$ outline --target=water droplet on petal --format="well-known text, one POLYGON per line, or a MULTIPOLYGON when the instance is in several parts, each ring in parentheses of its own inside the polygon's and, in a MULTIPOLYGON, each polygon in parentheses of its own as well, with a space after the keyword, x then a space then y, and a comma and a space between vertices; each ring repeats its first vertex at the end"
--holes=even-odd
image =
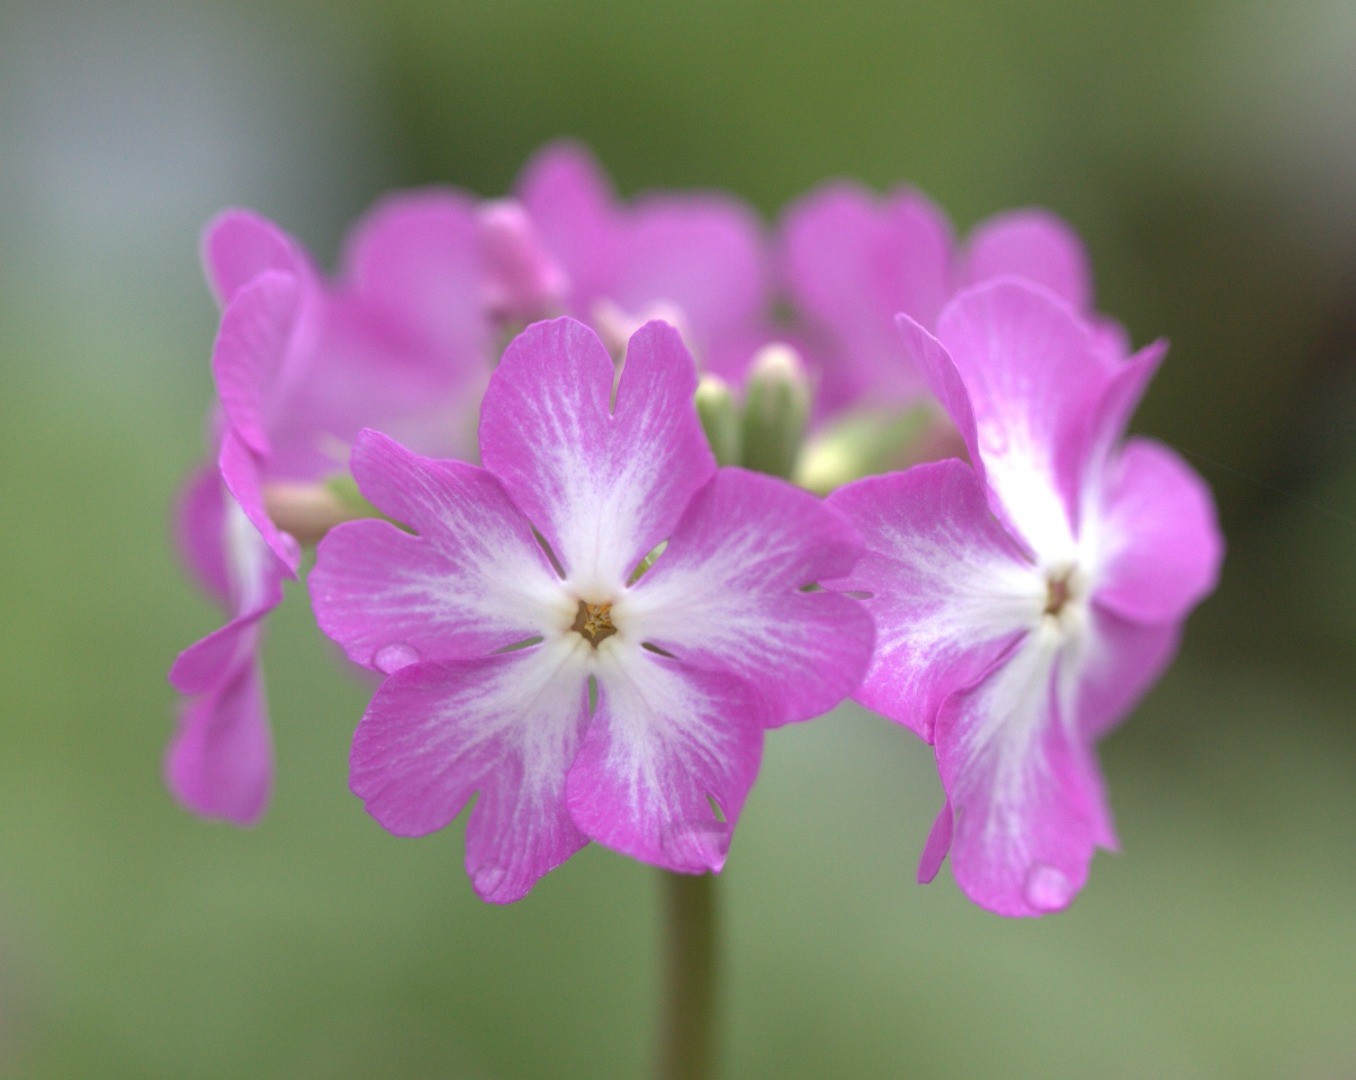
POLYGON ((507 868, 496 864, 483 864, 472 871, 473 888, 479 896, 492 902, 498 899, 497 893, 507 877, 507 868))
POLYGON ((933 743, 935 730, 935 721, 932 719, 927 719, 922 723, 920 734, 922 739, 929 744, 933 743))
POLYGON ((732 834, 732 827, 723 821, 698 819, 674 822, 662 831, 660 845, 665 854, 690 872, 719 872, 722 868, 729 851, 732 834))
POLYGON ((1042 864, 1034 864, 1027 873, 1023 889, 1024 898, 1031 907, 1042 912, 1050 912, 1064 908, 1071 900, 1074 890, 1072 883, 1064 873, 1050 866, 1042 864))
POLYGON ((389 675, 393 674, 401 669, 417 662, 420 658, 418 652, 410 645, 399 643, 384 646, 377 651, 373 659, 374 666, 383 673, 389 675))

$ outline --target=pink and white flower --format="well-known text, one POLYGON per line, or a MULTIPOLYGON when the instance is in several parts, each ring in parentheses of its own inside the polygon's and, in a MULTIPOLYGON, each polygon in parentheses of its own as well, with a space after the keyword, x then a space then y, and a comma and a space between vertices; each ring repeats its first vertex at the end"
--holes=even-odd
POLYGON ((1002 280, 964 291, 940 313, 935 337, 913 318, 898 318, 904 356, 923 375, 964 438, 971 464, 950 460, 860 481, 836 492, 828 501, 862 529, 869 552, 835 587, 865 591, 879 631, 876 650, 857 699, 933 742, 947 799, 923 853, 919 880, 931 880, 949 849, 957 883, 978 904, 1005 915, 1037 915, 1066 906, 1085 881, 1094 848, 1117 845, 1094 752, 1094 742, 1128 712, 1171 660, 1188 610, 1214 587, 1223 549, 1211 498, 1202 480, 1172 450, 1145 438, 1122 439, 1130 414, 1165 352, 1160 342, 1124 360, 1064 299, 1028 283, 1002 280))
POLYGON ((857 686, 874 640, 870 618, 857 601, 811 585, 848 574, 861 549, 855 530, 813 497, 773 478, 715 465, 693 408, 694 363, 672 326, 650 322, 631 337, 619 378, 606 346, 578 321, 562 319, 529 327, 506 351, 482 402, 479 467, 417 456, 382 434, 366 431, 355 445, 351 470, 366 498, 412 533, 377 519, 341 524, 322 541, 309 584, 319 624, 356 662, 388 674, 353 737, 350 786, 391 833, 419 836, 447 825, 478 790, 466 833, 466 866, 479 896, 496 903, 517 900, 544 874, 590 841, 680 873, 718 872, 760 760, 764 729, 825 713, 857 686))
POLYGON ((281 601, 283 578, 296 576, 301 554, 297 538, 276 524, 269 504, 277 495, 341 472, 349 444, 365 424, 381 424, 434 452, 470 453, 476 406, 487 377, 497 317, 529 318, 554 300, 559 274, 534 245, 519 208, 497 203, 482 207, 457 192, 429 190, 391 197, 358 225, 347 246, 344 272, 336 284, 326 284, 298 243, 267 220, 246 211, 225 212, 208 227, 202 244, 208 279, 224 309, 211 363, 220 401, 213 421, 216 462, 194 474, 180 503, 178 532, 189 569, 228 613, 228 623, 183 652, 171 669, 171 683, 189 697, 166 761, 167 780, 177 798, 198 813, 248 824, 264 811, 271 786, 271 753, 258 654, 264 616, 281 601))
MULTIPOLYGON (((904 348, 895 327, 895 316, 902 312, 928 329, 934 328, 941 310, 960 289, 1002 276, 1017 276, 1055 292, 1081 313, 1091 312, 1092 280, 1084 248, 1076 233, 1058 217, 1039 209, 1009 211, 982 221, 959 246, 945 213, 920 192, 903 187, 881 198, 854 183, 834 182, 808 194, 787 210, 782 222, 781 259, 793 304, 806 323, 808 356, 821 381, 820 394, 825 408, 832 410, 858 405, 908 405, 925 395, 925 379, 904 348)), ((1119 330, 1110 323, 1098 332, 1119 343, 1119 330)))

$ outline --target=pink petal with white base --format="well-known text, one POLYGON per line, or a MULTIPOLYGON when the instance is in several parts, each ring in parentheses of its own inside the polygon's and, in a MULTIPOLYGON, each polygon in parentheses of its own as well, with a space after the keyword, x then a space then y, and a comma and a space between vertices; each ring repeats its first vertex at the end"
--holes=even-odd
POLYGON ((289 576, 295 577, 300 563, 301 549, 295 538, 277 527, 267 512, 264 499, 264 465, 259 456, 241 441, 231 429, 223 435, 218 455, 218 465, 222 481, 245 517, 273 554, 285 567, 289 576))
MULTIPOLYGON (((994 510, 1045 560, 1073 559, 1080 497, 1087 466, 1092 418, 1110 380, 1089 328, 1063 301, 1044 290, 1022 282, 1001 280, 963 292, 942 312, 937 335, 968 398, 975 424, 974 442, 969 444, 972 460, 981 465, 994 499, 994 510)), ((935 350, 926 350, 919 358, 944 404, 955 408, 954 379, 936 359, 935 350)), ((952 417, 967 437, 964 413, 952 417)))
POLYGON ((482 792, 467 825, 465 863, 481 898, 502 904, 522 898, 538 879, 587 843, 565 809, 565 777, 588 719, 586 641, 573 635, 517 652, 483 658, 411 665, 388 678, 372 700, 355 734, 352 748, 350 785, 379 824, 396 835, 419 836, 440 829, 458 815, 474 791, 482 792))
POLYGON ((718 872, 725 862, 732 832, 760 763, 765 718, 760 698, 751 687, 727 674, 700 670, 667 658, 643 653, 637 647, 608 648, 605 641, 599 653, 597 710, 569 774, 568 799, 572 819, 589 838, 638 859, 682 873, 718 872))
POLYGON ((551 545, 573 589, 615 591, 648 552, 669 534, 693 493, 714 471, 714 461, 691 402, 697 380, 693 363, 674 328, 650 322, 632 337, 612 406, 614 365, 605 348, 591 330, 568 318, 533 325, 510 345, 486 392, 481 411, 481 448, 483 464, 503 482, 513 499, 551 545))
POLYGON ((220 683, 184 705, 177 730, 165 760, 166 782, 177 800, 198 815, 225 819, 239 825, 249 825, 261 816, 269 800, 272 784, 272 747, 263 698, 261 675, 256 658, 258 626, 254 623, 239 640, 232 669, 219 673, 220 683))
POLYGON ((1096 765, 1078 732, 1059 715, 1054 687, 1060 656, 1058 632, 1044 624, 1019 644, 1008 660, 974 688, 949 697, 938 718, 936 749, 942 780, 955 815, 951 855, 953 872, 962 890, 981 906, 1007 916, 1035 916, 1066 907, 1084 883, 1094 848, 1116 844, 1096 765))
POLYGON ((1215 515, 1212 497, 1203 480, 1173 450, 1147 439, 1132 439, 1111 465, 1105 492, 1105 506, 1096 521, 1096 534, 1091 538, 1098 570, 1096 602, 1126 618, 1145 623, 1176 622, 1215 587, 1224 546, 1215 515))
POLYGON ((996 277, 1017 277, 1050 290, 1078 311, 1087 311, 1092 306, 1092 278, 1085 249, 1076 232, 1063 220, 1042 209, 1025 209, 996 215, 980 223, 968 237, 962 275, 962 285, 977 284, 996 277))
POLYGON ((827 501, 861 531, 868 551, 849 574, 831 582, 835 588, 870 594, 861 603, 877 622, 877 641, 871 664, 854 699, 932 740, 936 716, 947 696, 975 683, 1011 650, 1016 640, 1038 621, 1046 601, 1046 583, 991 513, 979 478, 967 465, 953 460, 915 467, 907 472, 868 478, 838 490, 827 501))
POLYGON ((495 477, 484 470, 455 461, 436 461, 416 456, 378 432, 364 431, 353 450, 352 471, 364 495, 391 517, 415 528, 421 535, 413 536, 386 522, 371 520, 345 523, 332 530, 321 543, 308 585, 319 624, 359 664, 389 672, 410 662, 483 655, 547 632, 576 614, 571 606, 561 611, 559 579, 531 534, 529 526, 495 477))
POLYGON ((729 672, 758 687, 770 703, 769 721, 774 725, 816 717, 834 707, 856 688, 870 656, 874 634, 871 618, 858 601, 827 590, 806 591, 804 587, 847 574, 863 549, 855 530, 811 495, 772 478, 731 468, 721 470, 697 493, 654 566, 613 609, 619 624, 638 641, 655 644, 686 662, 729 672))
POLYGON ((1061 682, 1071 682, 1064 691, 1077 719, 1079 730, 1088 739, 1100 738, 1126 717, 1161 676, 1173 659, 1181 638, 1180 622, 1144 626, 1102 609, 1095 602, 1091 608, 1086 632, 1075 656, 1062 666, 1070 670, 1061 672, 1061 682))

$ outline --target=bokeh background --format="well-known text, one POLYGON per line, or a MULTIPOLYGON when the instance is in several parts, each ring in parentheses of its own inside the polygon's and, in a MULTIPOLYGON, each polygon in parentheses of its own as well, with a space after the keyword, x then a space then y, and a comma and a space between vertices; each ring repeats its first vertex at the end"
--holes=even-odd
POLYGON ((274 624, 267 655, 280 769, 275 807, 260 827, 244 832, 191 820, 163 792, 158 767, 174 710, 166 666, 217 618, 176 567, 165 512, 182 473, 201 453, 215 315, 196 262, 199 225, 222 205, 256 206, 332 261, 345 225, 385 188, 442 180, 497 195, 540 142, 567 133, 592 144, 625 194, 656 186, 724 186, 771 218, 786 201, 830 176, 922 185, 965 227, 1001 208, 1042 203, 1071 220, 1091 245, 1101 304, 1143 341, 1166 334, 1174 351, 1134 426, 1177 445, 1215 485, 1231 546, 1222 588, 1192 620, 1181 660, 1103 753, 1125 852, 1097 857, 1089 886, 1066 914, 1008 923, 970 906, 945 872, 930 888, 913 885, 913 866, 940 797, 926 748, 860 709, 775 734, 720 887, 725 937, 726 1054, 729 1077, 1347 1077, 1356 1075, 1356 6, 1345 0, 1302 3, 834 2, 565 2, 89 0, 0 0, 0 1040, 0 1074, 21 1077, 633 1077, 645 1072, 657 1006, 659 891, 655 872, 597 849, 584 852, 509 910, 479 904, 461 870, 461 824, 420 842, 387 838, 345 790, 346 743, 365 700, 313 628, 299 588, 274 624))

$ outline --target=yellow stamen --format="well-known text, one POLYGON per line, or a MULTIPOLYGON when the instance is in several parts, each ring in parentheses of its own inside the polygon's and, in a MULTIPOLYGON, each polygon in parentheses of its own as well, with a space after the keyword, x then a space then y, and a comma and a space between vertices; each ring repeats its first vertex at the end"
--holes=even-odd
POLYGON ((580 600, 575 620, 571 629, 579 633, 595 647, 604 639, 616 633, 616 628, 612 621, 610 613, 612 606, 610 602, 590 603, 580 600))

